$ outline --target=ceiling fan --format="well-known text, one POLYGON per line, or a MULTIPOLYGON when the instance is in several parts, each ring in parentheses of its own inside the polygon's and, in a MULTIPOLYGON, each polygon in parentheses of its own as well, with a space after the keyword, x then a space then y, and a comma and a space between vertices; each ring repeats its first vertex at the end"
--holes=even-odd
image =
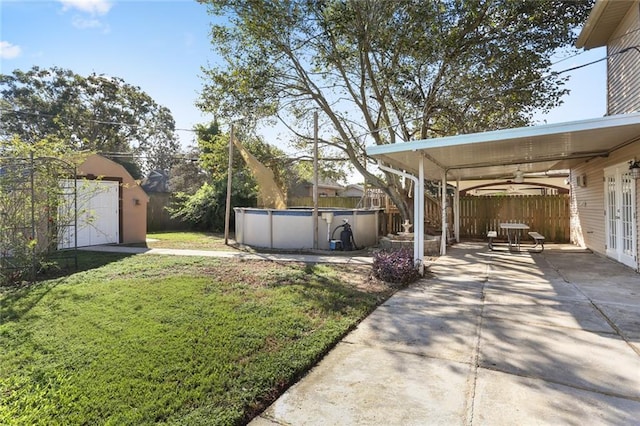
POLYGON ((518 167, 516 171, 512 174, 496 178, 496 179, 501 180, 505 180, 511 182, 521 184, 519 183, 524 183, 525 177, 525 173, 518 167))
POLYGON ((523 183, 524 181, 524 172, 523 172, 518 168, 515 173, 514 175, 513 182, 516 183, 523 183))

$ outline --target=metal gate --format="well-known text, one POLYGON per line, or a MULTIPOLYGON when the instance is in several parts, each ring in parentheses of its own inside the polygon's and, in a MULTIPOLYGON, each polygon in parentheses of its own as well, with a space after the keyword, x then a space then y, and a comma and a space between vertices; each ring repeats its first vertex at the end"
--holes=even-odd
POLYGON ((36 157, 32 154, 29 158, 7 157, 0 157, 0 283, 21 280, 27 278, 34 280, 36 275, 47 262, 72 261, 77 268, 77 242, 69 246, 69 250, 57 251, 57 242, 61 234, 77 227, 76 188, 76 169, 74 165, 58 158, 50 157, 36 157))

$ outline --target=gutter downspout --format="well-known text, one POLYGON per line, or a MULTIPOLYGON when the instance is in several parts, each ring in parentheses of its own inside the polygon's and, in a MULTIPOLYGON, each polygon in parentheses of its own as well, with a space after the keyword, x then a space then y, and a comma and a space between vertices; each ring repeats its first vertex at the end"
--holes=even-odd
MULTIPOLYGON (((411 180, 414 184, 415 191, 418 191, 418 200, 414 195, 414 263, 418 264, 419 274, 424 277, 424 264, 423 260, 424 246, 424 234, 423 230, 424 224, 424 209, 420 207, 420 194, 422 194, 422 199, 424 199, 424 183, 414 176, 405 172, 385 166, 378 159, 378 167, 382 170, 411 180), (422 238, 418 238, 421 234, 422 232, 422 238)), ((423 176, 423 165, 420 161, 420 170, 423 176)))

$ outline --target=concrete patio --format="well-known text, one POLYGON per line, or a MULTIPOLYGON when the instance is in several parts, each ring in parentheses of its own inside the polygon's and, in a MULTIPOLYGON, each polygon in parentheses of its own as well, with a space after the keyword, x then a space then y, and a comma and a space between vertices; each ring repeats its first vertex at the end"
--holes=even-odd
POLYGON ((524 425, 528 424, 609 425, 640 425, 640 275, 622 265, 582 250, 566 250, 567 246, 548 245, 543 253, 488 251, 485 244, 457 244, 430 266, 431 276, 397 293, 375 311, 337 345, 318 365, 250 424, 255 425, 373 425, 381 424, 414 425, 524 425))

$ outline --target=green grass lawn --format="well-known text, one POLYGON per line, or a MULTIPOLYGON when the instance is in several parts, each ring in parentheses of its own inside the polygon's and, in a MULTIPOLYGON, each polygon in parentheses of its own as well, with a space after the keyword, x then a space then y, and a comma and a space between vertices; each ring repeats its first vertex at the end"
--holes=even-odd
POLYGON ((48 280, 28 287, 0 290, 0 424, 49 425, 100 424, 122 425, 155 423, 207 425, 243 424, 255 415, 313 365, 333 344, 393 291, 389 287, 362 279, 369 269, 359 271, 336 266, 317 266, 195 257, 108 255, 82 252, 79 263, 94 267, 62 278, 48 280))
POLYGON ((224 244, 224 237, 223 235, 206 232, 195 232, 182 231, 178 232, 169 232, 147 233, 147 247, 154 248, 194 249, 195 250, 218 250, 216 251, 232 250, 232 248, 224 244))

